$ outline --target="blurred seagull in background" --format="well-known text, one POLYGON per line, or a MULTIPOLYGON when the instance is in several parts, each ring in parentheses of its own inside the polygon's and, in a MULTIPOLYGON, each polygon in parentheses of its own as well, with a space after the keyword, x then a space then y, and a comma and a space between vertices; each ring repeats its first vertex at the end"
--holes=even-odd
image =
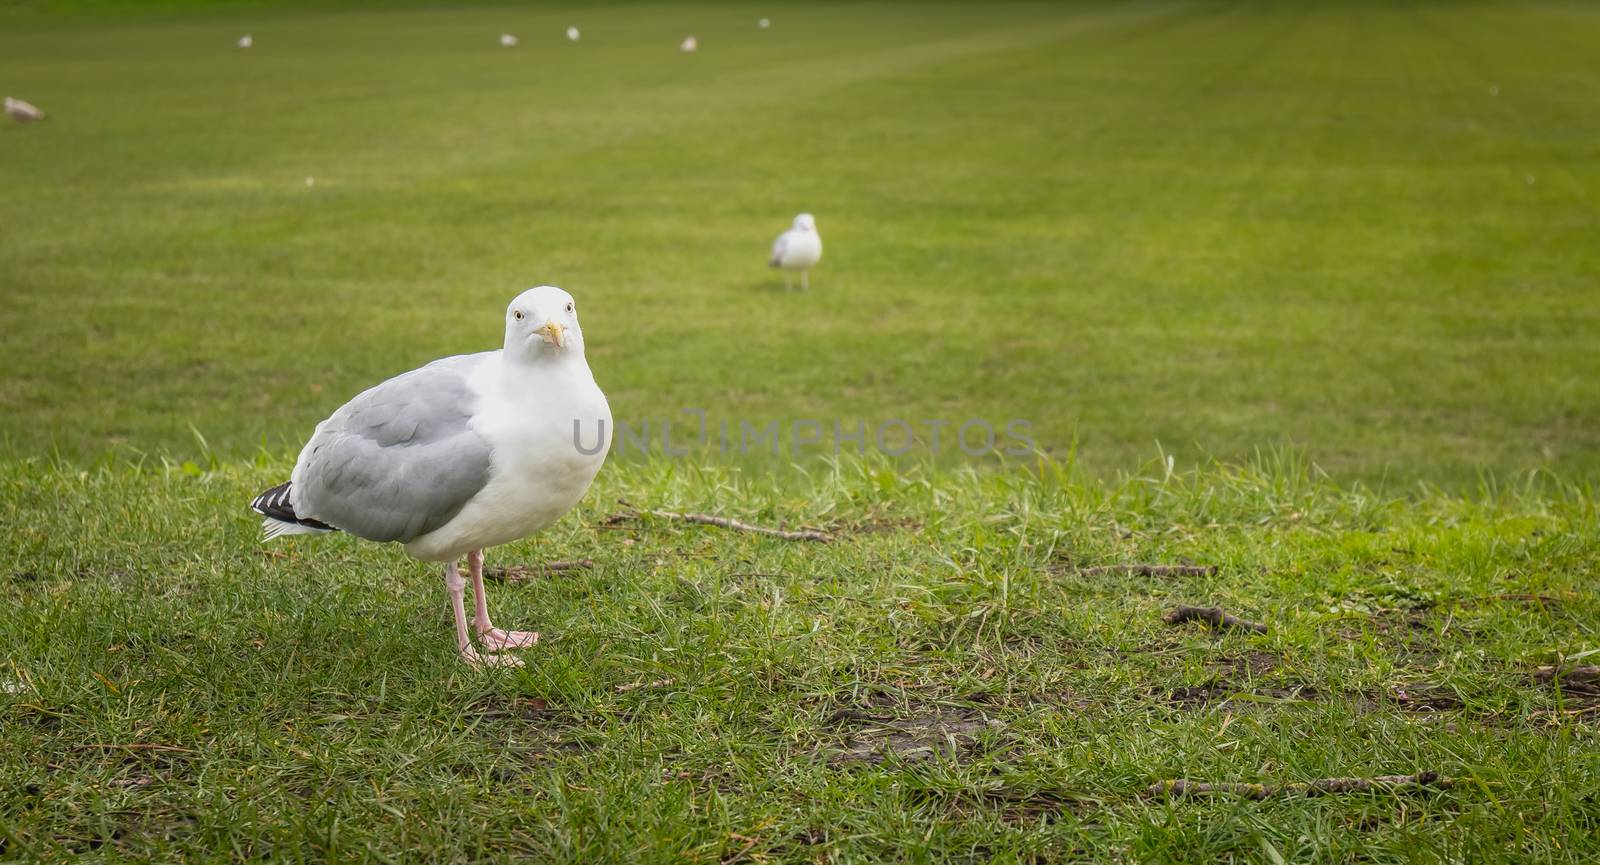
POLYGON ((4 101, 4 112, 18 122, 30 122, 45 119, 45 113, 34 105, 23 100, 7 96, 4 101))
POLYGON ((580 32, 578 28, 574 26, 569 26, 566 30, 566 35, 569 40, 575 42, 580 39, 580 32))
POLYGON ((253 38, 251 34, 245 34, 238 39, 236 43, 237 47, 244 49, 252 47, 253 43, 253 38))
POLYGON ((758 22, 758 27, 761 29, 769 29, 771 25, 770 19, 766 18, 761 18, 758 22))
POLYGON ((499 37, 500 44, 504 47, 515 47, 519 42, 518 38, 514 35, 508 33, 504 33, 499 37))
POLYGON ((808 271, 819 262, 822 255, 822 243, 812 215, 807 212, 797 215, 791 228, 780 235, 774 243, 769 263, 770 267, 785 270, 785 289, 792 288, 789 271, 800 271, 802 291, 808 288, 808 271))
POLYGON ((606 458, 612 413, 585 360, 583 337, 572 296, 558 287, 540 286, 519 294, 506 309, 502 349, 441 359, 367 389, 320 423, 300 454, 288 481, 262 492, 249 506, 264 518, 265 538, 341 530, 377 542, 398 542, 414 558, 443 563, 459 656, 473 666, 517 666, 521 660, 496 652, 535 645, 538 633, 498 630, 489 619, 483 581, 483 549, 524 538, 554 523, 582 498, 606 458), (474 596, 473 626, 481 652, 469 637, 458 558, 466 555, 474 596))
POLYGON ((687 53, 693 53, 697 51, 698 43, 696 39, 692 34, 684 39, 680 46, 680 51, 687 53))

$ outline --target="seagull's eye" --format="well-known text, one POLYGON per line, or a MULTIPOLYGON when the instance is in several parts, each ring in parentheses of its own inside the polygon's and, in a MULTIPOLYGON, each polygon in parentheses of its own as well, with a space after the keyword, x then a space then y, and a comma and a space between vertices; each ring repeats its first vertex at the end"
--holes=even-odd
POLYGON ((569 301, 566 305, 566 313, 570 314, 574 313, 575 309, 574 303, 569 301))
POLYGON ((514 310, 512 314, 514 319, 517 321, 522 321, 525 317, 523 312, 519 309, 520 310, 514 310))

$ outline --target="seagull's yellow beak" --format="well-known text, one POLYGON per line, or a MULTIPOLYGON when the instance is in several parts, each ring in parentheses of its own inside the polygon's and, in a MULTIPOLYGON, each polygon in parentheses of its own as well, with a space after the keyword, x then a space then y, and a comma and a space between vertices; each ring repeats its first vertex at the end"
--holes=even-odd
POLYGON ((564 326, 553 320, 547 320, 546 324, 536 332, 544 334, 546 340, 552 343, 558 348, 564 347, 564 326))

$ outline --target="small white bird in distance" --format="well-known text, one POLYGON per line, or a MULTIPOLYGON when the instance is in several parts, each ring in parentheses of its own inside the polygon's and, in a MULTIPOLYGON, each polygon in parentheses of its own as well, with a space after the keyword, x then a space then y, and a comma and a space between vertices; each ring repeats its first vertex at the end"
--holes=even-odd
POLYGON ((761 29, 766 29, 770 28, 771 24, 770 19, 766 18, 761 18, 758 22, 758 27, 761 29))
POLYGON ((236 43, 237 47, 245 50, 253 46, 253 37, 249 34, 245 34, 238 39, 236 43))
POLYGON ((567 28, 566 35, 569 40, 575 42, 580 39, 580 32, 578 28, 573 26, 567 28))
POLYGON ((4 100, 4 112, 18 122, 29 122, 41 120, 45 118, 44 112, 35 106, 25 101, 8 96, 4 100))
POLYGON ((517 37, 508 33, 500 35, 500 44, 504 47, 515 47, 519 41, 517 37))
POLYGON ((687 53, 693 53, 697 51, 698 43, 696 38, 691 34, 682 41, 680 48, 681 51, 687 53))
POLYGON ((822 244, 813 216, 807 212, 796 216, 792 227, 777 238, 773 246, 769 266, 773 268, 779 268, 785 271, 785 289, 792 288, 790 271, 800 271, 802 291, 808 288, 808 271, 819 262, 822 255, 822 244))

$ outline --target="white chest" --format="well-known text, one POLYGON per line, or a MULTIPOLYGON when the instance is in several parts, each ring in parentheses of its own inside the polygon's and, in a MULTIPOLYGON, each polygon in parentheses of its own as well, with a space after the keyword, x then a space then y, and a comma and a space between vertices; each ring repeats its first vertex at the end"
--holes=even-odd
POLYGON ((502 544, 531 535, 559 519, 582 498, 605 460, 613 430, 609 404, 581 361, 577 370, 560 370, 544 375, 495 375, 477 383, 484 397, 471 427, 492 447, 490 481, 447 525, 408 544, 407 551, 421 558, 452 558, 471 550, 502 544))
POLYGON ((604 461, 609 444, 612 422, 607 400, 591 378, 576 382, 565 382, 559 387, 545 387, 526 401, 506 404, 501 410, 485 412, 473 425, 493 448, 491 477, 504 481, 509 494, 529 503, 551 502, 565 511, 583 494, 604 461))
POLYGON ((820 237, 815 231, 795 231, 789 235, 780 264, 784 269, 808 269, 818 263, 822 254, 822 246, 820 237))

